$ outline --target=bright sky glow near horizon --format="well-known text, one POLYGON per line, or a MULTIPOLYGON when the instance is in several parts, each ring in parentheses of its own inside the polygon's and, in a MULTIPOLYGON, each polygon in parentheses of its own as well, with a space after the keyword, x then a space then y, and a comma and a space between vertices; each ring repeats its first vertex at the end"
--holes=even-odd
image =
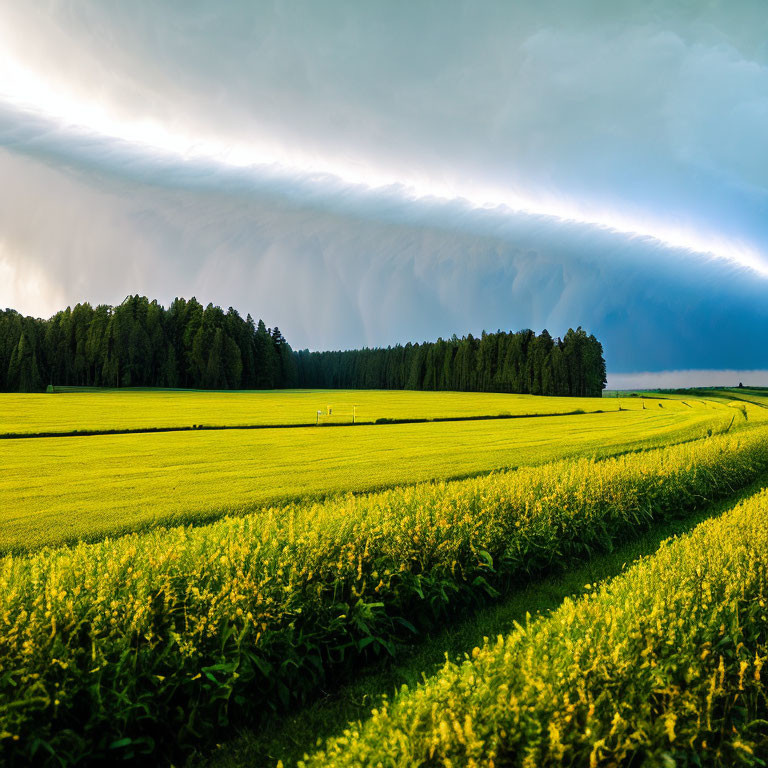
POLYGON ((43 316, 81 300, 113 303, 136 291, 166 302, 178 294, 232 306, 279 325, 294 347, 329 348, 384 344, 501 328, 546 327, 556 336, 580 324, 603 340, 610 373, 768 369, 764 339, 768 318, 768 155, 763 148, 768 122, 768 24, 759 2, 650 2, 522 2, 329 3, 321 9, 311 3, 138 3, 125 6, 88 0, 26 4, 0 0, 0 279, 0 305, 43 316))

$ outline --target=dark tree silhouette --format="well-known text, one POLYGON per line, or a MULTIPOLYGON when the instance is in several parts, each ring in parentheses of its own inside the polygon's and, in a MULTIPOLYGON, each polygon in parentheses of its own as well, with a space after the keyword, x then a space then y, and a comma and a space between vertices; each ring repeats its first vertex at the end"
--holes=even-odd
POLYGON ((381 348, 320 352, 294 352, 278 328, 270 328, 248 315, 245 320, 231 306, 226 312, 210 303, 205 308, 195 299, 176 298, 167 309, 143 296, 130 296, 118 306, 79 304, 44 320, 23 316, 13 310, 0 311, 0 391, 41 392, 47 385, 120 387, 149 386, 214 389, 339 388, 487 391, 549 395, 600 396, 605 385, 605 365, 601 343, 581 328, 569 329, 563 339, 555 339, 545 330, 538 336, 532 331, 484 333, 478 338, 471 336, 381 348))
POLYGON ((49 384, 65 386, 103 386, 108 387, 153 386, 215 389, 262 388, 296 386, 297 378, 294 353, 278 329, 271 331, 260 320, 257 327, 250 316, 244 321, 232 307, 226 312, 211 304, 204 308, 196 299, 175 299, 167 309, 143 296, 130 296, 119 306, 79 304, 58 313, 47 321, 24 316, 13 310, 0 311, 0 391, 41 391, 49 384))
POLYGON ((344 351, 314 352, 303 350, 296 353, 299 386, 303 388, 351 388, 476 391, 550 395, 601 396, 606 382, 606 372, 602 346, 597 339, 580 328, 568 330, 563 339, 555 339, 545 330, 538 336, 532 331, 484 333, 478 338, 468 336, 402 346, 344 351))

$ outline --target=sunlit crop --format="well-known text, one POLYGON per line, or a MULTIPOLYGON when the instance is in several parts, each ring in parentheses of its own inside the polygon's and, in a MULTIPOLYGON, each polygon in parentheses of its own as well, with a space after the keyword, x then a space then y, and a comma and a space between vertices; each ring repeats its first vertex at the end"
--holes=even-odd
MULTIPOLYGON (((319 409, 322 423, 351 423, 354 405, 356 421, 371 423, 381 418, 398 419, 423 419, 510 415, 571 413, 576 410, 587 412, 618 409, 641 410, 644 405, 641 398, 602 399, 596 398, 546 397, 494 393, 351 390, 289 390, 236 392, 153 390, 92 390, 58 394, 0 394, 0 434, 160 428, 169 427, 303 424, 315 425, 319 409)), ((670 401, 664 403, 668 411, 686 408, 681 403, 670 401)), ((648 400, 647 408, 659 409, 656 402, 648 400)), ((718 405, 710 402, 708 406, 715 409, 718 405)))
POLYGON ((355 724, 329 743, 326 750, 299 764, 305 768, 356 766, 399 768, 422 765, 544 768, 548 766, 688 765, 761 766, 768 749, 768 700, 764 683, 768 651, 768 492, 764 491, 721 517, 702 524, 691 534, 662 546, 658 552, 599 589, 577 599, 567 599, 556 612, 474 649, 462 663, 447 662, 443 670, 412 691, 405 689, 390 703, 384 700, 367 722, 355 724))
POLYGON ((561 567, 625 537, 653 520, 686 513, 749 482, 768 469, 768 444, 762 429, 597 462, 581 459, 461 481, 420 485, 314 503, 294 504, 199 527, 162 528, 109 540, 0 559, 0 702, 0 734, 6 755, 43 756, 49 748, 69 760, 86 755, 117 755, 154 748, 155 741, 180 745, 200 738, 237 715, 257 719, 260 713, 315 693, 329 673, 352 669, 363 657, 384 653, 398 640, 428 630, 451 609, 486 598, 515 581, 552 566, 561 567))
POLYGON ((728 428, 741 429, 752 426, 765 409, 747 419, 731 407, 691 408, 679 405, 677 411, 666 408, 546 418, 349 427, 185 432, 154 434, 0 440, 0 551, 60 543, 145 527, 153 523, 210 520, 226 514, 240 514, 286 500, 373 489, 428 480, 462 477, 504 468, 542 463, 570 456, 602 456, 699 437, 728 428))

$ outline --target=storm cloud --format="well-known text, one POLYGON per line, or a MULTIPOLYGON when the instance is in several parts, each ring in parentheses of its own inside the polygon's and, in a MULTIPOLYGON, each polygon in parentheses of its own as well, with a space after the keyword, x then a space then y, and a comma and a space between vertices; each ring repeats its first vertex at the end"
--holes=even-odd
POLYGON ((618 2, 229 4, 60 2, 23 4, 5 1, 0 12, 0 304, 43 316, 78 300, 115 302, 136 291, 167 301, 179 294, 233 306, 279 325, 294 346, 319 348, 382 344, 502 328, 547 327, 555 336, 580 323, 604 341, 609 372, 715 369, 749 370, 768 367, 763 341, 768 317, 768 154, 762 148, 768 124, 768 20, 759 3, 618 2))

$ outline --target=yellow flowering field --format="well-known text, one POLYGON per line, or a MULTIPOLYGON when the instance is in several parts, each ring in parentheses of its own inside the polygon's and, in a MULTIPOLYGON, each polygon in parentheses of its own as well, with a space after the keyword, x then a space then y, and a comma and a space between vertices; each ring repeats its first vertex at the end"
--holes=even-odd
MULTIPOLYGON (((7 762, 43 760, 54 753, 61 762, 115 759, 152 752, 152 759, 211 736, 235 717, 255 721, 266 711, 295 704, 316 693, 330 675, 349 673, 361 662, 391 649, 393 643, 426 633, 454 609, 483 600, 546 568, 563 567, 628 536, 652 521, 686 514, 749 483, 768 469, 768 434, 761 428, 603 460, 577 459, 461 481, 415 485, 371 494, 292 504, 196 527, 178 526, 0 559, 0 757, 7 762)), ((713 626, 732 615, 729 600, 755 584, 745 556, 733 561, 718 560, 717 541, 732 539, 738 554, 739 524, 713 530, 713 575, 703 552, 701 584, 716 584, 706 607, 718 611, 713 626)), ((557 636, 566 638, 564 655, 551 665, 554 677, 585 669, 598 681, 605 670, 586 653, 592 641, 604 648, 600 633, 582 624, 585 639, 570 641, 564 628, 542 638, 514 663, 547 669, 557 636)), ((616 700, 621 697, 623 673, 657 658, 667 628, 660 609, 639 629, 610 636, 616 656, 616 700)), ((605 617, 623 605, 641 615, 641 604, 666 606, 680 585, 687 589, 685 562, 674 561, 653 573, 674 580, 642 592, 617 592, 616 605, 593 602, 605 617)), ((475 720, 460 715, 427 743, 450 757, 453 742, 474 744, 475 720)), ((564 718, 585 695, 584 721, 590 728, 589 689, 577 682, 565 698, 553 700, 564 718)), ((685 665, 676 667, 683 678, 659 679, 661 713, 683 683, 685 665)), ((631 712, 619 707, 620 739, 636 739, 631 712)), ((548 732, 556 750, 569 748, 567 727, 548 732)), ((764 518, 758 515, 743 522, 745 535, 754 536, 764 518)), ((689 734, 685 698, 680 698, 680 733, 689 734)), ((410 749, 407 736, 396 735, 395 749, 410 749)), ((519 696, 515 687, 503 690, 502 703, 519 696)), ((722 657, 727 651, 717 638, 710 647, 722 657)), ((436 698, 435 710, 460 704, 436 698)), ((511 654, 528 634, 527 630, 510 643, 511 654)), ((392 719, 388 713, 375 721, 374 729, 392 719)), ((733 635, 734 653, 739 654, 740 635, 733 635)), ((671 602, 675 620, 686 616, 671 602)), ((613 748, 606 732, 606 754, 613 748)))
MULTIPOLYGON (((642 409, 640 398, 578 398, 489 393, 380 390, 300 390, 244 391, 125 390, 105 389, 56 394, 0 394, 0 435, 103 430, 148 429, 175 427, 189 428, 193 425, 220 426, 316 424, 317 410, 323 411, 323 423, 350 423, 354 405, 356 421, 370 423, 382 418, 395 419, 459 418, 504 415, 530 415, 568 413, 578 410, 593 412, 599 410, 642 409), (326 411, 330 405, 332 411, 329 418, 326 411)), ((646 408, 659 408, 655 402, 647 401, 646 408)), ((668 408, 684 408, 683 404, 671 403, 668 408)))
POLYGON ((722 406, 693 408, 679 405, 677 409, 662 408, 547 418, 324 428, 207 431, 77 437, 35 438, 0 441, 0 550, 29 548, 141 528, 158 522, 209 520, 228 513, 240 514, 286 500, 368 490, 407 483, 466 476, 510 467, 543 463, 571 456, 602 456, 701 437, 709 431, 755 427, 768 410, 754 407, 747 419, 738 409, 722 406))
POLYGON ((475 648, 461 663, 447 662, 439 673, 411 691, 405 687, 391 703, 385 699, 367 722, 353 724, 322 751, 298 763, 301 768, 448 766, 474 768, 572 766, 762 766, 768 751, 768 699, 764 682, 768 657, 768 491, 762 491, 718 518, 702 523, 690 534, 662 545, 659 551, 611 581, 578 599, 566 599, 558 611, 475 648))

